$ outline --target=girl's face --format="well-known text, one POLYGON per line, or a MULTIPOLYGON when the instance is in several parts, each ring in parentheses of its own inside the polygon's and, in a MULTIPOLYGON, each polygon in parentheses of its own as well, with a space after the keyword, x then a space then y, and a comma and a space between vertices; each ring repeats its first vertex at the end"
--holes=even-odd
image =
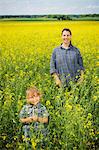
POLYGON ((36 93, 33 94, 29 93, 28 94, 27 99, 27 103, 29 103, 35 105, 40 101, 40 95, 39 95, 36 93))
POLYGON ((64 44, 70 44, 71 39, 72 35, 71 36, 69 31, 63 31, 62 35, 62 39, 64 44))

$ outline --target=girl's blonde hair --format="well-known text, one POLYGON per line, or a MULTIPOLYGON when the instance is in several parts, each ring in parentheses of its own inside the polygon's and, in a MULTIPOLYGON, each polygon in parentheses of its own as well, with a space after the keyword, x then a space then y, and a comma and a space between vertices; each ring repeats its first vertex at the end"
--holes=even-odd
POLYGON ((29 95, 34 96, 35 96, 36 93, 36 95, 41 97, 42 95, 38 89, 34 86, 35 87, 30 87, 26 90, 26 94, 27 98, 29 95))

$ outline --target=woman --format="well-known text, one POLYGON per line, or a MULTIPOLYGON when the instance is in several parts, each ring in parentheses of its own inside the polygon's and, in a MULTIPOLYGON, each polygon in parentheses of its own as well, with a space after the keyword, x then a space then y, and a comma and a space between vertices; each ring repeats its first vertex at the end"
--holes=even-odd
POLYGON ((60 87, 62 85, 68 86, 70 81, 78 82, 79 85, 83 80, 83 76, 84 72, 83 72, 84 70, 82 58, 80 53, 78 49, 71 44, 72 33, 71 33, 70 29, 64 28, 62 31, 62 38, 63 42, 59 47, 55 48, 52 54, 51 60, 50 63, 50 74, 54 77, 56 84, 56 85, 60 87))

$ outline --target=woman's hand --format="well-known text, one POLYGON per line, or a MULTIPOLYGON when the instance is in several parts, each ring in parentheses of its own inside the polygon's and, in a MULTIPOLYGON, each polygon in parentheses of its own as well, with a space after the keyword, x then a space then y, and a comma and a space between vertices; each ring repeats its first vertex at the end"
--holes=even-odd
POLYGON ((56 79, 56 81, 55 81, 57 86, 61 87, 61 83, 60 79, 56 79))
POLYGON ((61 87, 61 82, 57 74, 55 72, 52 76, 54 77, 55 82, 57 86, 61 87))
POLYGON ((82 69, 81 71, 81 75, 77 82, 77 85, 79 85, 83 82, 84 78, 84 73, 82 69))

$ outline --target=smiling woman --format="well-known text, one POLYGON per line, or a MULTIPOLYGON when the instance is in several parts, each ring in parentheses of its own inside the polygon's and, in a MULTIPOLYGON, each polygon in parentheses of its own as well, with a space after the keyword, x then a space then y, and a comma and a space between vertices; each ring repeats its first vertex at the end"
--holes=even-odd
POLYGON ((61 85, 68 86, 70 81, 78 82, 78 84, 82 82, 83 80, 83 70, 84 70, 82 58, 78 49, 71 44, 72 33, 71 33, 70 29, 64 28, 62 31, 62 38, 63 42, 59 47, 55 48, 51 58, 50 67, 50 72, 53 77, 54 77, 56 84, 56 85, 60 87, 61 85))

